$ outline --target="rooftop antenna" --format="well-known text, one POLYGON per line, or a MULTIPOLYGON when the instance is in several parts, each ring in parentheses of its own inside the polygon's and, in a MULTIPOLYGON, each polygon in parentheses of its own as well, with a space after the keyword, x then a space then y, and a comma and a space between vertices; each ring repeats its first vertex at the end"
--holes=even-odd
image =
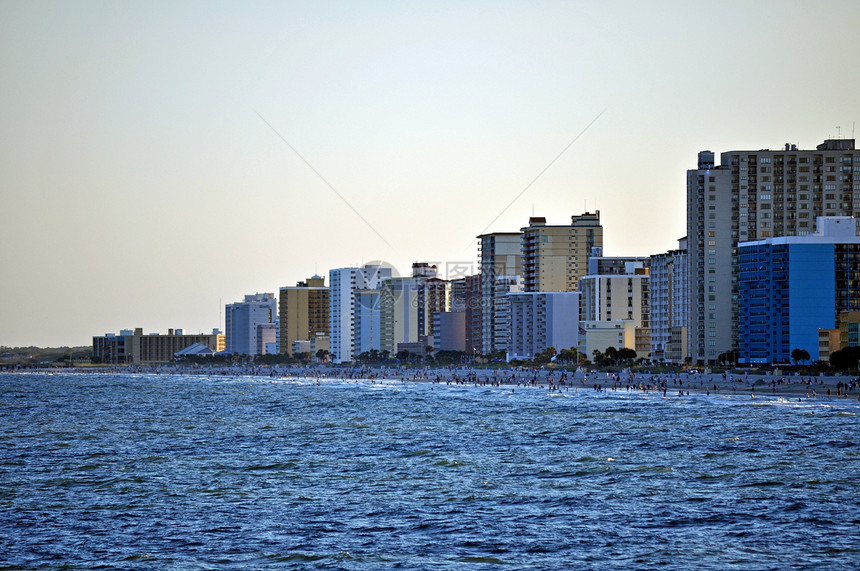
POLYGON ((841 127, 839 126, 834 127, 837 129, 837 139, 841 139, 841 127))

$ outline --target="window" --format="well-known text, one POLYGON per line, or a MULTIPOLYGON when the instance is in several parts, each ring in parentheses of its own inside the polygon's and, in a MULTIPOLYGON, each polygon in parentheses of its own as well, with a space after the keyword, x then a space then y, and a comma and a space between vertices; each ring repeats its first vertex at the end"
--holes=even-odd
POLYGON ((771 163, 771 158, 769 157, 761 157, 759 162, 762 164, 769 163, 771 163))
POLYGON ((759 200, 771 200, 771 194, 760 194, 759 196, 759 200))

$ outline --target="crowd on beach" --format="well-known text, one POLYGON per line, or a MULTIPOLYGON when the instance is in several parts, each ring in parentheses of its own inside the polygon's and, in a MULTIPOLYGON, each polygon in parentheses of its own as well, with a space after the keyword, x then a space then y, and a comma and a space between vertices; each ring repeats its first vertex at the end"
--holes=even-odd
POLYGON ((348 380, 378 382, 428 382, 438 384, 457 385, 526 387, 543 388, 549 391, 568 391, 591 390, 596 392, 619 391, 651 393, 655 391, 664 395, 688 396, 692 393, 717 394, 748 394, 753 396, 786 394, 810 399, 823 398, 860 398, 860 378, 845 376, 769 375, 724 372, 720 374, 696 371, 657 373, 627 369, 619 372, 593 370, 583 367, 573 370, 545 367, 504 367, 488 368, 467 366, 419 367, 348 365, 257 365, 251 364, 211 365, 170 364, 166 365, 138 365, 56 369, 63 372, 176 375, 198 375, 220 377, 265 377, 275 379, 348 380))

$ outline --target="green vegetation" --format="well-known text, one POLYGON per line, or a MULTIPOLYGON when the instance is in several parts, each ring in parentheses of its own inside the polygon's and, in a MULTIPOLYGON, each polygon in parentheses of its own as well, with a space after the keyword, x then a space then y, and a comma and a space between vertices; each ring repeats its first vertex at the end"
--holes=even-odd
POLYGON ((809 352, 804 349, 796 348, 791 351, 791 359, 796 363, 804 362, 805 363, 810 360, 810 356, 809 352))
POLYGON ((48 364, 57 365, 68 364, 70 359, 74 362, 90 362, 92 355, 92 347, 86 346, 70 347, 66 346, 53 348, 25 347, 16 347, 0 346, 0 364, 13 365, 31 365, 48 364))
POLYGON ((599 367, 625 366, 629 366, 633 365, 637 358, 636 353, 633 349, 625 348, 617 349, 612 346, 608 346, 604 352, 597 350, 593 350, 593 363, 599 367))
MULTIPOLYGON (((860 369, 860 347, 848 347, 831 353, 829 359, 831 368, 840 371, 847 371, 860 369)), ((794 358, 794 351, 791 356, 794 358)))

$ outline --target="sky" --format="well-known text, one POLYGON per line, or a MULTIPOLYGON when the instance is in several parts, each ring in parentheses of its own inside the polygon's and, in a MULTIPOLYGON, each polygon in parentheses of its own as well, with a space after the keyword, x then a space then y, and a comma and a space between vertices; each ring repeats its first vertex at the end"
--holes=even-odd
POLYGON ((93 336, 135 327, 164 334, 168 328, 207 332, 223 325, 223 306, 256 292, 272 292, 329 269, 382 260, 408 275, 412 261, 436 262, 441 269, 478 262, 477 234, 520 230, 534 214, 551 224, 569 224, 571 216, 598 209, 604 229, 604 255, 648 255, 674 249, 685 232, 685 174, 702 150, 781 148, 787 141, 807 150, 831 137, 851 137, 860 112, 860 51, 855 44, 860 8, 857 0, 724 2, 421 2, 5 1, 0 11, 0 346, 90 345, 93 336))

